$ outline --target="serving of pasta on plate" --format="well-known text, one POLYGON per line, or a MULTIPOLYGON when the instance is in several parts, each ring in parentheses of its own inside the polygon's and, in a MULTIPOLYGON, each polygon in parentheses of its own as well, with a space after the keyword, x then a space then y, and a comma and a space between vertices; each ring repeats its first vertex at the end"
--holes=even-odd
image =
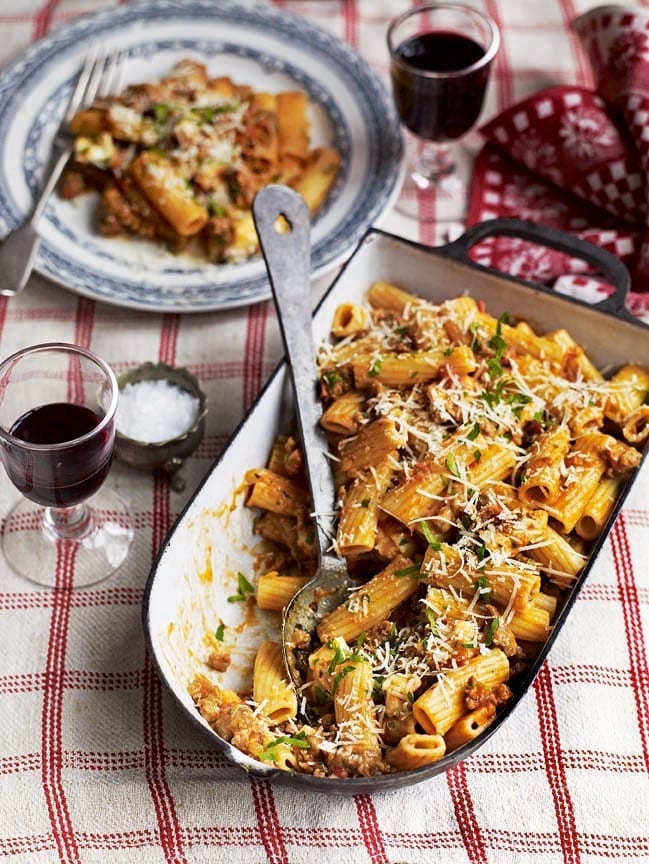
POLYGON ((163 244, 173 252, 189 252, 211 263, 245 261, 259 252, 250 206, 255 194, 264 184, 280 182, 295 188, 305 199, 312 214, 322 206, 332 188, 340 166, 340 155, 332 146, 310 147, 307 95, 303 91, 261 92, 226 76, 210 77, 206 65, 186 57, 175 64, 169 75, 156 82, 131 85, 118 95, 104 98, 79 111, 72 120, 74 151, 58 190, 65 200, 95 189, 100 197, 97 227, 102 236, 135 236, 163 244))
MULTIPOLYGON (((464 295, 434 305, 386 282, 374 281, 364 303, 343 302, 335 309, 330 340, 318 350, 319 383, 323 406, 322 423, 330 438, 330 458, 339 491, 337 529, 331 543, 360 582, 345 602, 322 619, 314 636, 297 631, 291 635, 304 677, 298 693, 289 685, 283 663, 279 613, 276 635, 258 646, 249 693, 222 686, 219 674, 227 669, 234 637, 218 616, 206 638, 205 669, 188 686, 197 709, 218 736, 265 765, 320 777, 365 777, 419 769, 474 741, 512 701, 519 683, 549 638, 555 620, 609 520, 626 480, 638 468, 649 433, 649 368, 628 363, 607 379, 565 329, 538 334, 524 321, 492 316, 479 301, 464 295)), ((227 599, 277 613, 316 570, 312 515, 299 444, 291 437, 279 436, 266 465, 252 466, 245 476, 246 505, 255 515, 255 531, 264 544, 257 575, 238 573, 238 591, 227 599)))

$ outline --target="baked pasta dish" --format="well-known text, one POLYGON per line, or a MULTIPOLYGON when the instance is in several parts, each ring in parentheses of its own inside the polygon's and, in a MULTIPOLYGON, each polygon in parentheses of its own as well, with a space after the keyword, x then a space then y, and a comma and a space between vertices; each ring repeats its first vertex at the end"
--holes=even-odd
POLYGON ((302 91, 258 92, 227 77, 210 77, 205 65, 186 58, 175 65, 170 75, 157 82, 128 86, 121 94, 97 100, 77 113, 71 122, 75 148, 59 187, 60 195, 67 200, 93 189, 100 193, 98 229, 105 236, 136 236, 162 243, 175 252, 190 251, 214 263, 243 261, 259 252, 251 210, 254 194, 270 182, 289 185, 303 196, 313 214, 322 204, 334 183, 340 164, 339 152, 329 147, 310 147, 307 97, 302 91))
MULTIPOLYGON (((629 364, 606 379, 565 329, 538 335, 526 322, 494 317, 467 295, 433 305, 383 281, 370 286, 366 305, 342 303, 334 314, 331 343, 319 349, 319 382, 323 405, 322 423, 330 439, 330 457, 339 490, 334 547, 360 582, 345 601, 321 620, 313 637, 299 630, 291 635, 305 675, 298 693, 289 685, 281 654, 279 614, 277 637, 260 645, 254 666, 252 692, 240 693, 221 687, 215 670, 226 668, 233 637, 216 619, 204 670, 189 686, 197 708, 218 735, 252 757, 278 767, 319 776, 354 777, 417 769, 470 742, 491 724, 548 637, 554 617, 585 564, 593 543, 603 530, 628 475, 638 467, 649 432, 649 369, 629 364)), ((256 532, 268 545, 258 576, 239 573, 239 592, 228 599, 279 612, 316 569, 310 502, 299 444, 290 437, 278 439, 266 465, 253 468, 246 474, 247 504, 256 513, 256 532)))

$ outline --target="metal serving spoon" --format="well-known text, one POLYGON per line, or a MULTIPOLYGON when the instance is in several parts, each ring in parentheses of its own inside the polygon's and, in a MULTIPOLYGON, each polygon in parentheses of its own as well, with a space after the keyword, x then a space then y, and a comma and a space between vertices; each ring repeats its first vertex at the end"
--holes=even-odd
POLYGON ((314 511, 315 540, 319 566, 313 578, 300 589, 285 607, 282 624, 282 643, 287 669, 295 686, 300 687, 305 681, 306 659, 310 651, 304 634, 311 636, 320 620, 343 601, 349 588, 355 585, 348 573, 345 559, 330 551, 334 530, 335 485, 327 455, 328 443, 320 422, 321 410, 316 387, 317 380, 312 333, 312 312, 310 282, 310 215, 304 199, 289 187, 271 184, 258 192, 253 203, 253 215, 269 277, 295 393, 296 410, 314 511), (281 216, 285 221, 283 232, 276 229, 281 216))

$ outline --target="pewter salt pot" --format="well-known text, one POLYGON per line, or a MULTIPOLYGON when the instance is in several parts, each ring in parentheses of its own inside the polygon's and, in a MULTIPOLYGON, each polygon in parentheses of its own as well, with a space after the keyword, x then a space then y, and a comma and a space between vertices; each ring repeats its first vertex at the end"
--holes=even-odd
MULTIPOLYGON (((164 363, 154 363, 148 362, 136 368, 129 370, 118 377, 118 384, 121 392, 129 385, 142 381, 155 381, 162 380, 192 395, 198 402, 198 408, 195 420, 187 430, 167 440, 153 442, 137 440, 124 434, 116 425, 115 456, 121 461, 140 469, 149 470, 162 470, 170 474, 172 486, 178 491, 182 490, 184 483, 177 473, 186 458, 196 449, 204 434, 205 419, 207 412, 206 397, 196 377, 184 368, 170 366, 164 363)), ((154 412, 156 405, 152 404, 149 409, 154 412)))

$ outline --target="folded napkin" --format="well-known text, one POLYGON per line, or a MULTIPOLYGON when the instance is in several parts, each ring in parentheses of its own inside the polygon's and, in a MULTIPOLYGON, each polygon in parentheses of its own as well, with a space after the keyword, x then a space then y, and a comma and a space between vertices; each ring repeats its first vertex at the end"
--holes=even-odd
MULTIPOLYGON (((481 129, 487 143, 476 158, 468 224, 496 217, 517 217, 560 228, 608 249, 626 262, 632 274, 631 312, 649 322, 649 11, 607 4, 579 16, 572 24, 592 67, 596 92, 584 88, 563 86, 546 89, 504 111, 481 129)), ((555 289, 592 302, 603 297, 612 289, 589 275, 589 264, 514 238, 492 238, 476 246, 471 254, 479 262, 530 280, 554 285, 555 289)))

